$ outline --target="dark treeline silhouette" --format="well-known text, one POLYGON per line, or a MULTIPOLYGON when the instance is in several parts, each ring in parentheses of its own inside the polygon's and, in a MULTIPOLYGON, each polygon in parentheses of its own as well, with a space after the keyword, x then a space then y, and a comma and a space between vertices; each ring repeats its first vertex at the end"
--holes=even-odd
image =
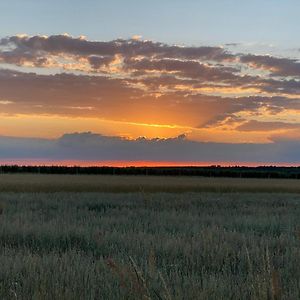
POLYGON ((108 175, 149 175, 184 176, 194 176, 217 177, 264 178, 275 178, 300 179, 300 167, 282 167, 268 166, 250 167, 240 166, 224 167, 218 166, 196 167, 186 166, 188 167, 107 167, 105 166, 101 167, 57 166, 30 166, 8 165, 2 165, 0 168, 0 173, 27 173, 50 174, 99 174, 108 175))

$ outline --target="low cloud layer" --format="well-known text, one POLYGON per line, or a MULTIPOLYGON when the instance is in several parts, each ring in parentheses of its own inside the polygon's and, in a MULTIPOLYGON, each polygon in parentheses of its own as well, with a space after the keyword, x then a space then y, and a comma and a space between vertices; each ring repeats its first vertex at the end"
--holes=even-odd
POLYGON ((50 162, 69 161, 79 162, 84 161, 93 163, 97 161, 105 163, 105 161, 133 161, 152 161, 157 162, 162 161, 186 163, 187 164, 198 162, 228 162, 234 164, 238 162, 267 164, 278 163, 287 164, 291 163, 295 164, 300 163, 300 154, 297 150, 300 145, 300 142, 284 141, 280 141, 270 144, 243 144, 207 143, 190 141, 183 135, 174 138, 160 139, 151 139, 141 138, 133 140, 129 140, 117 137, 104 136, 87 132, 83 133, 64 134, 61 138, 55 140, 0 137, 0 159, 2 162, 9 161, 17 161, 30 162, 34 160, 46 163, 50 162))

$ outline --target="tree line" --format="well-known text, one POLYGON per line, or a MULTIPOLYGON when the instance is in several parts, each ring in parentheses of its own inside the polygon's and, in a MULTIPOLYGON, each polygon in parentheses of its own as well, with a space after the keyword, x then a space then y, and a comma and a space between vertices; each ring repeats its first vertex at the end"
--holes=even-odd
POLYGON ((78 174, 113 175, 148 175, 157 176, 161 175, 168 176, 193 176, 216 177, 257 178, 275 178, 300 179, 300 167, 286 167, 266 166, 252 167, 238 166, 226 167, 218 166, 192 167, 188 166, 186 167, 105 167, 107 166, 99 167, 62 166, 31 166, 9 165, 2 165, 0 168, 0 173, 26 173, 49 174, 78 174))

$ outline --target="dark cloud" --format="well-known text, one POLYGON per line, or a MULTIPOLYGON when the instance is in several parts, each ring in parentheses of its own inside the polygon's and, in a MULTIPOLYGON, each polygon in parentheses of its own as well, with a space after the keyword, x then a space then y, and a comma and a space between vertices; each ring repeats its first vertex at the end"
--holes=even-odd
MULTIPOLYGON (((294 59, 248 54, 232 54, 221 47, 209 47, 205 46, 195 47, 180 46, 145 40, 128 39, 130 40, 119 39, 111 41, 90 41, 82 37, 76 38, 66 35, 53 35, 51 36, 13 36, 0 39, 0 62, 18 66, 29 66, 49 68, 57 68, 61 70, 78 71, 89 73, 99 73, 114 77, 118 76, 130 80, 134 77, 140 80, 152 79, 154 71, 159 76, 169 75, 176 79, 183 80, 180 84, 185 84, 185 80, 194 80, 194 88, 201 87, 208 82, 213 83, 212 87, 221 88, 219 86, 246 89, 252 87, 262 92, 269 93, 298 95, 300 91, 299 80, 284 78, 279 77, 299 77, 300 71, 300 63, 294 59), (253 75, 253 69, 263 69, 269 71, 272 76, 261 76, 253 75)), ((154 88, 159 89, 160 84, 154 88)))
MULTIPOLYGON (((250 96, 247 97, 243 97, 232 99, 231 105, 227 106, 227 110, 223 113, 216 114, 215 118, 211 118, 207 123, 198 126, 199 128, 204 127, 215 127, 225 123, 229 125, 228 121, 233 122, 241 123, 245 120, 235 115, 241 112, 246 112, 251 114, 252 118, 261 115, 260 110, 266 111, 269 115, 276 115, 287 110, 293 110, 299 114, 300 108, 300 103, 299 99, 293 99, 282 97, 270 97, 250 96)), ((265 130, 269 122, 256 122, 256 131, 265 131, 265 130), (260 130, 258 128, 260 123, 262 125, 262 129, 260 130)), ((289 123, 281 122, 274 122, 274 124, 277 124, 279 129, 279 125, 282 124, 282 129, 290 129, 289 123)), ((245 122, 244 124, 236 128, 237 129, 243 131, 252 131, 250 130, 244 130, 250 127, 248 127, 245 122)), ((249 125, 253 125, 255 121, 249 121, 249 125)))
POLYGON ((220 61, 225 60, 232 59, 233 56, 220 47, 209 47, 205 46, 201 47, 182 47, 174 45, 169 45, 157 42, 131 39, 127 40, 119 39, 107 42, 97 41, 89 41, 83 38, 76 38, 66 35, 53 35, 48 37, 46 36, 13 36, 1 39, 0 42, 0 46, 9 46, 13 49, 13 53, 17 56, 27 55, 29 53, 36 54, 34 55, 45 53, 57 55, 58 54, 68 54, 87 57, 91 55, 104 56, 113 56, 118 54, 127 57, 145 56, 152 57, 159 57, 191 59, 203 59, 220 61))
POLYGON ((265 79, 261 80, 257 80, 256 84, 261 85, 261 90, 267 92, 281 94, 298 95, 296 96, 300 95, 300 81, 298 80, 293 79, 287 80, 288 79, 283 80, 265 79))
POLYGON ((146 59, 138 60, 128 59, 124 61, 126 71, 127 70, 135 70, 140 72, 140 75, 146 73, 141 73, 142 71, 146 72, 147 71, 166 72, 167 73, 174 72, 178 75, 183 77, 205 81, 226 81, 235 79, 237 77, 232 73, 239 71, 233 68, 219 67, 210 66, 202 64, 196 61, 186 61, 171 59, 152 60, 146 59))
POLYGON ((240 131, 273 131, 277 130, 294 129, 300 129, 300 125, 299 123, 293 124, 294 123, 278 122, 280 121, 274 122, 270 122, 272 121, 266 122, 258 121, 254 120, 250 120, 237 127, 236 129, 240 131))
POLYGON ((28 51, 23 51, 20 49, 16 48, 9 51, 0 51, 0 62, 3 62, 7 64, 13 64, 18 66, 22 66, 29 62, 38 67, 42 67, 47 65, 48 61, 47 57, 43 55, 36 55, 36 53, 28 51))
POLYGON ((279 58, 266 55, 253 55, 250 54, 246 55, 241 55, 239 60, 243 63, 246 63, 251 65, 256 68, 264 69, 270 72, 274 76, 293 76, 300 77, 300 62, 295 59, 283 58, 279 58))
POLYGON ((184 135, 179 137, 164 139, 151 139, 139 138, 135 140, 128 140, 118 137, 110 137, 87 132, 83 133, 66 134, 60 138, 55 140, 14 138, 0 137, 0 159, 3 161, 12 159, 17 160, 30 160, 32 159, 48 161, 62 160, 107 161, 162 161, 194 162, 239 162, 276 163, 276 162, 287 163, 296 163, 300 162, 300 156, 299 151, 294 151, 295 147, 299 148, 300 144, 298 141, 288 142, 280 142, 268 144, 235 144, 194 142, 186 139, 184 135))
POLYGON ((89 57, 88 55, 88 60, 93 69, 98 69, 102 66, 104 65, 108 66, 114 59, 114 57, 110 56, 106 56, 90 55, 89 57))

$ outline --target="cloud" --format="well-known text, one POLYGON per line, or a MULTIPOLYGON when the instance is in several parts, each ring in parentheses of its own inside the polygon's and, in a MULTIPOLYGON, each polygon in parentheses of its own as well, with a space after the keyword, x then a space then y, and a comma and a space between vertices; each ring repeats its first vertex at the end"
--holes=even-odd
MULTIPOLYGON (((65 116, 74 117, 98 118, 111 120, 152 124, 161 124, 187 126, 198 128, 218 126, 224 120, 229 118, 237 118, 239 113, 259 113, 260 109, 276 115, 286 110, 300 111, 300 103, 298 99, 291 99, 284 97, 263 97, 259 96, 233 97, 221 95, 206 95, 200 92, 195 92, 190 87, 194 81, 189 79, 181 80, 168 75, 156 78, 134 79, 115 78, 108 76, 98 76, 67 74, 44 75, 33 73, 27 73, 0 69, 0 98, 5 100, 1 106, 1 112, 8 114, 25 114, 65 116), (161 85, 182 87, 187 86, 185 90, 180 89, 161 91, 156 87, 161 85)), ((201 88, 209 87, 208 85, 201 88)))
POLYGON ((220 47, 209 47, 205 46, 199 47, 182 47, 174 45, 169 45, 157 42, 133 38, 128 40, 119 39, 107 42, 103 41, 89 41, 82 37, 76 38, 66 35, 38 36, 29 36, 24 35, 20 36, 13 36, 0 39, 0 46, 8 48, 8 50, 2 52, 1 57, 3 61, 10 62, 16 62, 20 63, 26 59, 35 63, 34 57, 47 57, 47 55, 72 55, 85 57, 94 56, 112 57, 116 55, 121 55, 125 57, 133 57, 140 56, 191 59, 211 59, 219 61, 231 59, 232 55, 228 54, 225 50, 220 47))
POLYGON ((0 97, 1 113, 9 115, 27 115, 77 117, 157 125, 183 126, 193 130, 216 128, 220 130, 246 134, 276 130, 290 131, 294 125, 286 125, 299 122, 300 100, 299 61, 287 57, 281 58, 271 56, 239 53, 234 54, 222 47, 194 46, 181 46, 146 40, 141 38, 123 39, 108 41, 92 41, 84 37, 74 37, 64 34, 48 36, 36 35, 9 36, 0 40, 0 97), (268 122, 262 122, 265 116, 268 122), (289 120, 291 113, 294 120, 289 120))
POLYGON ((250 64, 251 67, 256 68, 262 69, 266 70, 270 72, 272 76, 291 76, 300 77, 300 63, 297 59, 281 58, 274 57, 267 55, 254 55, 248 54, 250 55, 241 55, 240 60, 243 64, 244 63, 250 64))
POLYGON ((129 59, 124 61, 124 66, 126 70, 132 70, 139 71, 140 76, 142 71, 146 73, 150 71, 170 73, 174 72, 182 77, 201 80, 210 81, 223 81, 235 79, 235 75, 231 72, 236 72, 239 70, 232 68, 224 68, 205 65, 200 63, 196 61, 184 61, 176 59, 163 59, 155 60, 143 59, 137 60, 129 59))
POLYGON ((300 125, 299 123, 293 124, 294 123, 278 122, 265 122, 253 120, 250 120, 237 127, 236 129, 240 131, 274 131, 278 130, 295 129, 300 129, 300 125))
POLYGON ((82 36, 77 38, 64 34, 60 35, 45 36, 39 35, 33 36, 23 35, 6 37, 0 40, 0 63, 24 67, 46 68, 54 70, 73 71, 78 71, 90 74, 100 74, 114 77, 119 76, 130 80, 134 76, 141 80, 168 74, 179 80, 195 80, 195 88, 209 83, 218 92, 217 86, 236 88, 236 93, 254 86, 259 93, 283 93, 295 95, 299 95, 299 81, 278 78, 278 76, 286 76, 299 77, 300 63, 295 59, 249 54, 233 54, 221 47, 198 46, 198 47, 171 45, 153 41, 133 38, 128 40, 120 39, 109 41, 91 41, 82 36), (253 74, 258 69, 270 72, 259 76, 253 74), (276 76, 276 80, 272 77, 276 76))
POLYGON ((41 75, 9 71, 0 71, 0 97, 13 102, 2 109, 2 113, 17 114, 38 114, 93 117, 154 124, 165 124, 192 125, 207 121, 208 119, 226 111, 235 103, 229 99, 200 95, 191 95, 187 98, 181 93, 172 93, 163 94, 158 98, 151 94, 147 93, 143 90, 129 85, 126 80, 109 78, 104 76, 80 76, 71 74, 41 75), (79 107, 88 109, 84 110, 74 109, 79 107))
POLYGON ((65 134, 61 138, 53 140, 0 137, 0 158, 2 161, 17 160, 23 161, 35 159, 41 161, 47 162, 56 161, 99 161, 103 162, 108 161, 162 161, 185 162, 188 164, 194 162, 232 162, 281 163, 296 163, 300 162, 300 156, 299 151, 294 151, 295 147, 299 147, 300 141, 286 142, 277 142, 270 144, 235 144, 194 142, 189 140, 183 135, 174 138, 160 139, 157 138, 153 139, 139 138, 134 140, 130 140, 118 137, 105 136, 89 132, 81 133, 65 134))

